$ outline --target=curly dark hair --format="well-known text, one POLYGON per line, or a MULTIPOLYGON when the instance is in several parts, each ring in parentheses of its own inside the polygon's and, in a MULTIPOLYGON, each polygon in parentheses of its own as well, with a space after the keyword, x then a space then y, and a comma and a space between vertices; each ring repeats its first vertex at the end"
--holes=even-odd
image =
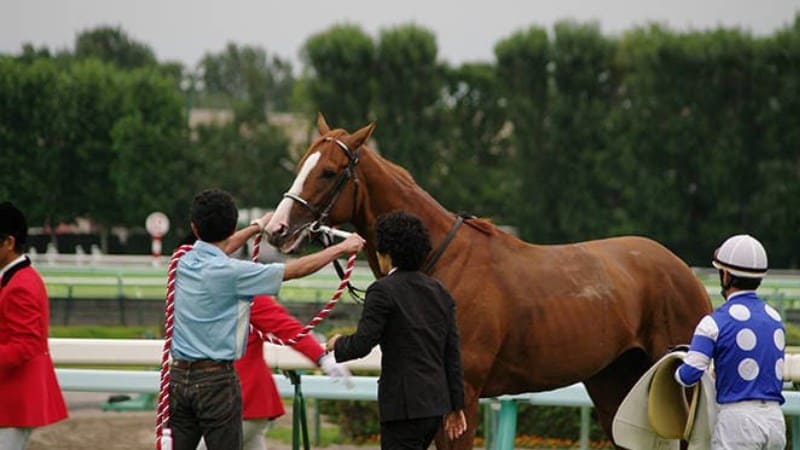
POLYGON ((199 238, 207 242, 219 242, 229 237, 234 233, 238 219, 238 211, 233 198, 229 193, 219 189, 209 189, 201 192, 194 197, 190 213, 190 220, 195 225, 199 238))
POLYGON ((377 249, 378 253, 391 255, 393 265, 402 270, 419 270, 431 249, 431 243, 427 228, 418 217, 403 211, 396 211, 379 216, 376 223, 377 249))

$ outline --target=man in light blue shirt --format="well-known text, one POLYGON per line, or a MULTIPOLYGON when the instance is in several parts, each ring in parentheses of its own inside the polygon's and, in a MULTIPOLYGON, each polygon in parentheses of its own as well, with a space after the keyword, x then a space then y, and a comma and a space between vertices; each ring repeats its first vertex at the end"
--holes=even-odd
POLYGON ((170 370, 169 423, 175 450, 194 450, 202 436, 209 450, 238 449, 242 446, 241 403, 240 385, 232 363, 244 353, 249 325, 249 308, 253 297, 260 294, 277 295, 282 281, 305 276, 318 270, 338 257, 360 251, 365 241, 356 234, 335 245, 316 253, 285 263, 262 264, 229 258, 228 254, 238 249, 249 238, 262 231, 270 217, 269 213, 246 228, 234 233, 238 217, 238 211, 232 197, 222 190, 206 190, 195 196, 191 210, 191 227, 198 241, 178 262, 175 280, 174 321, 171 350, 172 364, 170 370))

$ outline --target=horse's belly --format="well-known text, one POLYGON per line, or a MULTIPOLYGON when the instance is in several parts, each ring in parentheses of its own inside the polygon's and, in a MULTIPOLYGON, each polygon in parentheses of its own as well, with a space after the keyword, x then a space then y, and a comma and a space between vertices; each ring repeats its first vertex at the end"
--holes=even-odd
POLYGON ((495 361, 485 389, 502 393, 512 391, 519 392, 547 390, 568 385, 585 380, 600 371, 626 350, 639 344, 634 331, 621 320, 619 314, 611 311, 622 307, 606 300, 606 305, 600 306, 601 302, 591 302, 571 308, 553 308, 537 319, 531 318, 527 327, 521 317, 517 326, 512 327, 506 340, 495 361))

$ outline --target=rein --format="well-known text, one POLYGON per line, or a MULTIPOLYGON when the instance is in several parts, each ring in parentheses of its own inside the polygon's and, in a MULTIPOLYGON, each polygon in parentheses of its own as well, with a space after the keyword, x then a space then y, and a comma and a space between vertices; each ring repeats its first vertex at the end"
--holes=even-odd
POLYGON ((460 225, 464 222, 465 216, 459 214, 456 220, 440 245, 428 258, 426 263, 421 270, 422 272, 427 274, 432 269, 454 237, 460 225))
MULTIPOLYGON (((165 338, 161 358, 159 393, 156 418, 156 450, 172 450, 172 440, 171 431, 166 425, 169 421, 169 385, 170 381, 169 368, 169 354, 171 346, 174 323, 174 312, 175 278, 178 262, 183 255, 192 249, 192 245, 182 245, 171 256, 168 268, 167 291, 165 309, 165 338)), ((295 336, 285 341, 270 333, 263 333, 251 326, 258 334, 261 339, 276 345, 287 345, 292 346, 310 334, 317 325, 328 316, 340 298, 345 288, 350 286, 349 282, 355 263, 357 254, 353 253, 349 258, 338 287, 331 299, 295 336)), ((255 239, 252 261, 257 262, 260 250, 263 233, 259 233, 255 239)), ((338 261, 334 260, 339 271, 338 261)))

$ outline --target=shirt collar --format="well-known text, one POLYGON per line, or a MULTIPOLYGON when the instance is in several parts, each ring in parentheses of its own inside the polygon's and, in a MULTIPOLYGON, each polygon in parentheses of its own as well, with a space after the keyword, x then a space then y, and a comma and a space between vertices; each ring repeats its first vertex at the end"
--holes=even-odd
POLYGON ((392 267, 388 273, 387 272, 387 276, 392 274, 398 270, 398 268, 396 267, 392 267))
POLYGON ((10 263, 5 266, 0 272, 0 288, 5 287, 9 282, 12 276, 17 272, 22 269, 31 265, 30 260, 26 256, 22 255, 10 263))
POLYGON ((226 254, 217 246, 207 242, 201 240, 197 240, 193 246, 193 250, 197 250, 199 251, 221 256, 226 256, 226 254))
POLYGON ((756 291, 754 290, 742 290, 734 292, 727 297, 726 301, 729 301, 734 298, 746 295, 756 295, 756 291))
POLYGON ((26 259, 25 255, 20 255, 20 256, 9 263, 0 270, 0 278, 2 278, 8 270, 26 259))

